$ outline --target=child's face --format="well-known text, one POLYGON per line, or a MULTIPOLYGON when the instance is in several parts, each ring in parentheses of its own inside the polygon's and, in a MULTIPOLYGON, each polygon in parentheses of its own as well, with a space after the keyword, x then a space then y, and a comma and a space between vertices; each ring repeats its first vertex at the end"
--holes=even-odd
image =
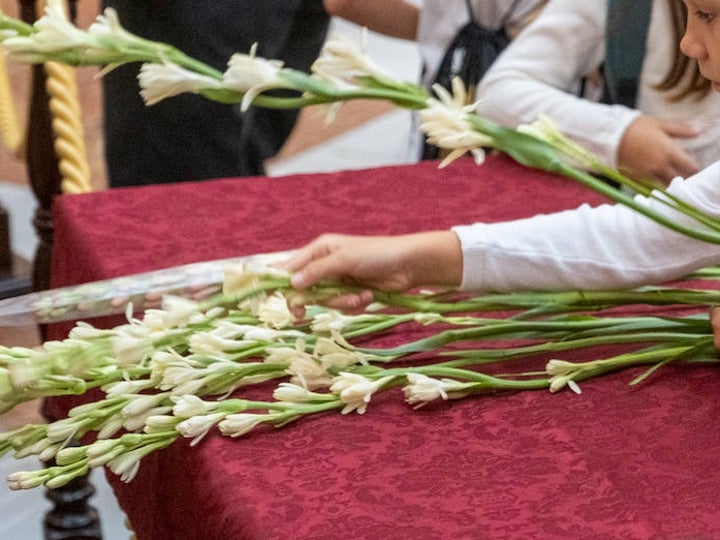
POLYGON ((720 93, 720 0, 683 0, 688 10, 688 22, 685 34, 679 46, 684 54, 698 61, 701 74, 711 81, 713 90, 720 93))

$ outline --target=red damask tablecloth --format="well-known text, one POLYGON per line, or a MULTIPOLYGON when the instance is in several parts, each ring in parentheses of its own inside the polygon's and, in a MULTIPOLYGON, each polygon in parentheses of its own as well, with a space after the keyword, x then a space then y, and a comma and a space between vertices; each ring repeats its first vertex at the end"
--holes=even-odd
MULTIPOLYGON (((482 397, 412 409, 404 403, 400 389, 374 397, 365 415, 329 413, 233 440, 211 433, 195 448, 183 440, 143 460, 138 476, 128 485, 109 475, 118 498, 140 540, 299 539, 462 539, 602 538, 698 540, 720 538, 720 431, 716 423, 720 410, 720 375, 714 367, 668 366, 637 387, 626 384, 640 372, 631 370, 584 383, 582 395, 541 391, 482 397)), ((59 197, 55 206, 54 287, 193 262, 296 247, 323 232, 401 233, 476 221, 499 221, 601 202, 599 197, 563 179, 527 170, 503 157, 490 157, 481 168, 464 159, 440 171, 434 163, 282 178, 228 179, 59 197)), ((59 415, 77 401, 69 397, 49 400, 48 407, 59 415)), ((580 360, 607 352, 595 349, 566 357, 580 360)), ((51 337, 63 337, 68 326, 51 326, 51 337)))

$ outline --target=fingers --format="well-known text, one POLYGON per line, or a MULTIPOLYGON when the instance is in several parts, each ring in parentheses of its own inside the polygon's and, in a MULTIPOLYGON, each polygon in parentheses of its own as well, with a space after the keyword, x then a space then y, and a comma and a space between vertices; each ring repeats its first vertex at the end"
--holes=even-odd
POLYGON ((349 273, 343 260, 336 251, 329 249, 315 251, 308 259, 306 263, 291 275, 291 285, 298 289, 305 289, 322 280, 334 280, 349 273))
POLYGON ((693 138, 698 136, 702 131, 692 124, 681 122, 675 122, 662 120, 658 120, 658 124, 665 133, 671 137, 676 138, 693 138))
POLYGON ((668 148, 667 165, 658 175, 661 180, 667 183, 677 177, 687 178, 699 172, 699 168, 693 159, 676 145, 668 148))
POLYGON ((335 298, 329 299, 325 302, 325 305, 330 308, 352 313, 353 312, 361 311, 374 300, 373 293, 368 290, 355 294, 351 294, 339 296, 335 298))
POLYGON ((294 255, 287 260, 277 264, 278 267, 289 271, 294 272, 304 267, 315 258, 325 255, 329 251, 327 246, 325 244, 325 240, 323 236, 317 238, 300 249, 296 251, 294 255))
POLYGON ((338 276, 343 275, 345 269, 341 264, 341 258, 334 255, 340 249, 343 239, 348 238, 342 235, 326 234, 314 240, 296 252, 294 256, 278 266, 292 272, 291 285, 298 289, 304 289, 323 279, 331 279, 338 276))
MULTIPOLYGON (((668 182, 678 176, 686 178, 695 174, 699 171, 698 165, 688 154, 675 144, 668 150, 668 166, 663 172, 663 180, 668 182)), ((693 138, 700 134, 700 130, 691 124, 678 122, 662 121, 658 121, 658 125, 669 137, 682 139, 693 138)))
POLYGON ((660 120, 646 115, 641 115, 630 124, 622 138, 618 150, 618 164, 620 168, 633 176, 656 179, 662 182, 667 183, 679 176, 685 178, 697 173, 699 168, 692 158, 678 144, 680 139, 685 139, 697 136, 701 132, 692 124, 660 120))
POLYGON ((713 331, 713 341, 716 348, 720 349, 720 307, 716 306, 710 307, 710 320, 713 331))
MULTIPOLYGON (((699 172, 699 168, 695 162, 684 152, 679 152, 678 156, 673 156, 672 164, 675 172, 674 177, 679 176, 683 178, 687 178, 699 172)), ((672 181, 672 178, 668 179, 672 181)))

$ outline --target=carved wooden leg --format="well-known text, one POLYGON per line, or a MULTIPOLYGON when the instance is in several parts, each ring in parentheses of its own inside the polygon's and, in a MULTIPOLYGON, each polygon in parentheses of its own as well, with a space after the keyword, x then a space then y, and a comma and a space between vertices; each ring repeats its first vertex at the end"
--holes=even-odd
POLYGON ((4 207, 0 206, 0 272, 12 271, 12 257, 10 241, 9 216, 4 207))
MULTIPOLYGON (((89 481, 90 474, 76 478, 61 488, 47 489, 45 495, 53 504, 53 508, 45 515, 43 527, 45 540, 102 540, 101 524, 98 512, 94 507, 89 504, 89 499, 95 494, 95 489, 89 481)), ((40 413, 50 422, 55 420, 43 406, 40 413)), ((53 466, 54 462, 47 462, 46 466, 53 466)))
POLYGON ((0 205, 0 299, 24 294, 30 292, 30 279, 26 272, 21 271, 18 264, 14 259, 11 251, 10 236, 9 217, 7 211, 0 205))
POLYGON ((44 520, 44 539, 49 540, 102 540, 102 535, 99 517, 96 509, 88 504, 88 499, 94 494, 95 489, 88 481, 88 476, 84 476, 75 479, 64 486, 46 491, 46 497, 53 502, 54 508, 47 513, 44 520))

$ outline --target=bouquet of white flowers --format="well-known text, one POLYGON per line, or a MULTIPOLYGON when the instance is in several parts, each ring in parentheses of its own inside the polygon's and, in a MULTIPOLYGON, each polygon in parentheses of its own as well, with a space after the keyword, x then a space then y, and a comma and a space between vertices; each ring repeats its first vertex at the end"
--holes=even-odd
MULTIPOLYGON (((10 476, 11 487, 60 486, 93 467, 105 466, 128 481, 135 476, 142 458, 184 436, 196 443, 214 426, 230 437, 240 436, 265 423, 278 427, 308 415, 329 410, 364 413, 375 393, 401 386, 407 402, 417 408, 431 401, 456 399, 490 392, 540 389, 581 391, 578 382, 629 366, 651 365, 636 383, 667 362, 717 361, 708 317, 625 317, 601 311, 616 306, 682 304, 703 311, 718 300, 718 291, 652 287, 629 291, 509 294, 463 297, 449 290, 403 294, 376 293, 377 302, 362 314, 348 315, 322 307, 323 300, 348 288, 325 282, 299 294, 289 286, 289 276, 269 266, 229 267, 223 293, 200 303, 168 296, 161 309, 148 309, 140 319, 127 312, 128 324, 104 330, 79 322, 65 341, 45 343, 40 349, 0 348, 0 410, 7 411, 20 402, 48 396, 80 394, 94 388, 102 389, 102 398, 72 409, 67 417, 51 424, 29 425, 0 435, 0 452, 55 461, 55 465, 35 472, 19 472, 10 476), (560 359, 562 352, 602 344, 627 344, 635 349, 617 356, 577 364, 560 359), (371 337, 386 334, 399 326, 415 325, 422 338, 390 347, 377 345, 371 337), (557 357, 534 371, 512 371, 513 360, 547 352, 557 357), (266 401, 243 399, 243 388, 276 381, 266 401), (309 306, 306 317, 298 321, 290 309, 297 301, 309 306), (508 365, 502 374, 479 366, 508 365), (70 440, 82 440, 93 434, 87 445, 69 446, 70 440)), ((479 163, 488 147, 507 153, 522 164, 569 177, 685 235, 715 243, 720 242, 720 223, 668 194, 662 187, 634 180, 612 170, 558 132, 548 118, 518 131, 502 127, 478 115, 458 81, 451 94, 438 86, 433 97, 419 85, 394 80, 381 72, 354 44, 337 37, 329 40, 310 74, 287 69, 280 62, 257 57, 254 52, 233 55, 224 74, 167 45, 142 39, 124 30, 113 10, 106 10, 85 32, 69 22, 57 2, 49 2, 44 16, 32 26, 0 14, 1 43, 11 58, 25 62, 54 61, 74 65, 102 65, 106 71, 126 62, 142 62, 139 91, 149 105, 186 91, 224 102, 240 102, 242 107, 296 108, 323 103, 332 107, 351 99, 381 99, 419 112, 422 130, 432 144, 451 151, 441 166, 470 151, 479 163), (678 223, 592 176, 600 174, 690 217, 695 226, 678 223), (292 95, 274 95, 274 89, 290 90, 292 95)), ((709 270, 695 277, 716 279, 716 272, 709 270)))

